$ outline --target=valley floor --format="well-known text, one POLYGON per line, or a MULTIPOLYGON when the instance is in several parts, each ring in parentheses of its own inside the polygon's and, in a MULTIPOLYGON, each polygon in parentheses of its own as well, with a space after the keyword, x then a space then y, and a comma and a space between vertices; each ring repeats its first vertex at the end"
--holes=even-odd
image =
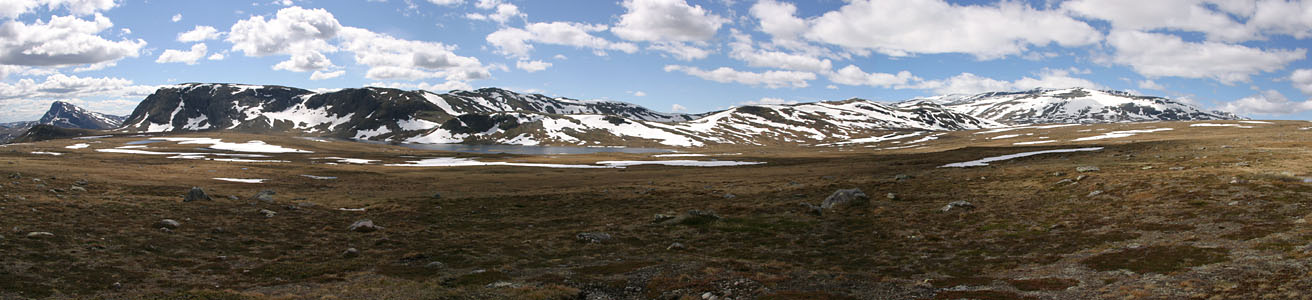
POLYGON ((480 155, 433 152, 383 145, 201 132, 180 137, 221 139, 239 146, 171 141, 129 145, 146 137, 57 140, 0 147, 0 298, 277 299, 965 299, 1239 299, 1312 297, 1312 223, 1312 131, 1308 122, 1245 123, 1224 121, 1058 126, 948 133, 906 146, 894 141, 826 147, 728 147, 685 150, 707 156, 664 156, 612 153, 547 156, 480 155), (605 166, 596 162, 652 160, 736 161, 764 163, 721 167, 640 165, 617 168, 551 168, 531 164, 605 166), (858 188, 870 197, 869 204, 812 210, 838 189, 858 188), (1093 147, 1098 150, 1032 155, 963 168, 941 166, 1022 152, 1093 147), (507 164, 417 166, 408 162, 434 158, 507 164), (182 202, 191 187, 202 187, 213 200, 182 202), (362 219, 381 227, 373 231, 348 229, 362 219), (309 151, 297 153, 253 146, 258 139, 273 147, 309 151), (272 190, 271 200, 255 197, 262 190, 272 190))

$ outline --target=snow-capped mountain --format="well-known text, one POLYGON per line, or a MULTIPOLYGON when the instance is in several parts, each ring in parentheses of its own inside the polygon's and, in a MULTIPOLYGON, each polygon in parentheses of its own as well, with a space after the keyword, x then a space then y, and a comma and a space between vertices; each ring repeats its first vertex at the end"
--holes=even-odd
POLYGON ((112 129, 120 127, 125 117, 110 115, 89 111, 69 103, 61 101, 54 101, 48 110, 38 122, 40 124, 52 125, 57 127, 66 128, 91 129, 112 129))
POLYGON ((651 145, 694 146, 730 143, 765 144, 784 142, 807 143, 842 140, 869 135, 871 131, 897 129, 930 130, 956 130, 995 127, 999 124, 952 111, 931 103, 899 107, 860 99, 790 105, 743 106, 701 115, 659 113, 633 104, 613 101, 587 101, 520 93, 494 88, 444 93, 377 88, 347 89, 320 93, 290 87, 223 84, 183 84, 159 89, 144 100, 124 123, 123 131, 152 132, 210 130, 233 130, 247 132, 290 132, 347 138, 416 143, 481 143, 577 145, 651 145))
POLYGON ((1125 92, 1096 90, 1081 88, 1062 89, 1040 89, 1018 92, 999 92, 970 95, 950 95, 911 100, 899 103, 899 106, 911 106, 927 103, 935 103, 954 111, 1005 124, 1076 123, 1103 123, 1114 122, 1241 119, 1232 113, 1216 111, 1206 111, 1191 105, 1165 98, 1133 95, 1125 92))

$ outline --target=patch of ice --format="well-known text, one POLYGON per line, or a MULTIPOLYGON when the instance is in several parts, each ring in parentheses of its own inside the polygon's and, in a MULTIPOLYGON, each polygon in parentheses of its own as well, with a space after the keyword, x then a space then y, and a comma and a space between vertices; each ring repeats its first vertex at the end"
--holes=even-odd
POLYGON ((320 158, 312 158, 314 159, 335 160, 341 163, 360 164, 371 164, 380 160, 368 159, 347 158, 337 157, 322 157, 320 158))
POLYGON ((1261 121, 1239 121, 1239 123, 1256 124, 1274 124, 1273 122, 1261 121))
POLYGON ((79 144, 70 145, 65 147, 65 148, 70 149, 81 149, 88 148, 90 145, 86 143, 77 143, 79 144))
POLYGON ((33 154, 38 154, 49 155, 58 156, 63 155, 63 153, 53 152, 38 151, 34 151, 30 153, 33 154))
POLYGON ((1191 124, 1190 127, 1226 127, 1249 128, 1255 128, 1252 126, 1246 126, 1238 124, 1227 124, 1205 123, 1197 123, 1195 124, 1191 124))
POLYGON ((1008 134, 1004 135, 1001 135, 988 138, 991 140, 1002 139, 1013 138, 1017 137, 1024 136, 1024 134, 1008 134))
POLYGON ((707 154, 660 154, 656 155, 652 155, 652 157, 701 157, 710 156, 707 154))
POLYGON ((1143 133, 1148 133, 1173 130, 1173 128, 1155 128, 1151 129, 1135 130, 1115 131, 1109 132, 1096 136, 1085 137, 1076 139, 1071 141, 1085 141, 1128 137, 1143 133))
POLYGON ((901 134, 893 133, 882 136, 871 137, 854 139, 846 141, 827 144, 817 144, 817 146, 829 146, 864 143, 872 143, 895 140, 918 136, 926 132, 911 132, 913 133, 901 134))
POLYGON ((427 167, 450 167, 473 166, 517 166, 534 167, 557 168, 607 168, 607 166, 581 165, 552 164, 536 163, 487 162, 483 162, 466 158, 439 157, 437 158, 431 158, 414 161, 410 161, 406 164, 386 164, 385 166, 427 167))
POLYGON ((338 208, 339 211, 359 212, 365 212, 366 210, 366 208, 338 208))
POLYGON ((1042 140, 1040 141, 1019 142, 1013 143, 1013 145, 1028 145, 1041 144, 1057 142, 1056 140, 1042 140))
POLYGON ((977 160, 957 163, 953 163, 941 166, 939 168, 952 167, 965 167, 986 166, 991 162, 1006 160, 1036 155, 1054 153, 1064 153, 1090 151, 1098 151, 1103 149, 1103 147, 1089 147, 1087 148, 1063 149, 1048 150, 1027 152, 991 157, 981 159, 977 160))
POLYGON ((244 143, 232 143, 224 142, 220 139, 210 138, 178 138, 159 137, 150 139, 155 140, 161 140, 175 142, 179 144, 209 144, 211 149, 239 152, 272 153, 313 153, 310 151, 302 150, 267 144, 263 141, 255 140, 244 143))
POLYGON ((337 179, 337 177, 327 176, 319 176, 303 174, 299 176, 310 178, 317 180, 333 180, 337 179))
POLYGON ((596 163, 616 167, 624 167, 642 165, 655 165, 678 166, 713 167, 751 165, 764 164, 764 162, 725 161, 720 161, 716 160, 710 161, 678 160, 660 160, 656 161, 601 161, 596 163))
POLYGON ((243 183, 262 183, 268 179, 252 179, 230 178, 211 178, 213 179, 223 181, 243 183))

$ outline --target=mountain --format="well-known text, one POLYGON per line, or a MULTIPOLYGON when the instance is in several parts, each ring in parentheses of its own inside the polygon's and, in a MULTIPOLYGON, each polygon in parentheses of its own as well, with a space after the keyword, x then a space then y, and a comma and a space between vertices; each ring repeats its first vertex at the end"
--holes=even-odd
POLYGON ((246 132, 288 132, 345 138, 417 143, 494 143, 536 145, 649 145, 692 146, 734 143, 760 144, 781 143, 809 143, 842 140, 868 135, 877 130, 956 130, 995 127, 1000 125, 928 103, 900 107, 861 99, 789 105, 744 106, 700 115, 659 113, 633 104, 614 101, 556 98, 492 88, 439 94, 426 91, 407 91, 383 88, 364 88, 319 92, 280 86, 190 83, 161 88, 141 102, 124 123, 123 131, 150 132, 213 130, 232 130, 246 132))
POLYGON ((34 121, 21 121, 17 122, 0 123, 0 143, 6 143, 21 135, 33 126, 38 123, 34 121))
POLYGON ((1211 120, 1242 119, 1232 113, 1216 111, 1205 111, 1194 106, 1165 98, 1133 95, 1125 92, 1096 90, 1081 88, 1063 89, 1040 89, 1018 92, 997 92, 972 95, 952 95, 910 100, 899 103, 899 106, 912 106, 927 103, 937 104, 954 111, 1005 124, 1076 123, 1098 123, 1152 121, 1211 120))
POLYGON ((125 117, 109 115, 89 111, 69 103, 61 101, 56 101, 51 104, 50 108, 37 123, 63 128, 90 129, 111 129, 120 127, 125 117))

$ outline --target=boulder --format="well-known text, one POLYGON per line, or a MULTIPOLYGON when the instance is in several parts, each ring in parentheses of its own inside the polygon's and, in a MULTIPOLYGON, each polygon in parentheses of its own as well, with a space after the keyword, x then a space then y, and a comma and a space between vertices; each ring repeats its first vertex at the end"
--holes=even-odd
POLYGON ((1100 171, 1100 168, 1096 166, 1080 166, 1076 168, 1076 171, 1081 172, 1095 172, 1100 171))
POLYGON ((869 197, 860 190, 856 188, 850 189, 841 189, 836 191, 825 199, 821 204, 821 208, 826 209, 841 209, 850 206, 862 206, 867 205, 869 201, 869 197))
POLYGON ((373 232, 382 229, 384 227, 375 225, 372 221, 368 219, 364 219, 355 222, 347 228, 349 231, 358 232, 366 232, 364 233, 373 232))
POLYGON ((186 195, 183 201, 186 202, 198 201, 202 200, 207 201, 211 201, 212 199, 202 188, 198 187, 193 187, 186 195))
POLYGON ((275 216, 276 214, 276 212, 266 209, 260 209, 258 212, 262 215, 263 215, 267 218, 271 218, 275 216))
POLYGON ((898 174, 894 176, 894 179, 897 181, 903 181, 908 180, 913 178, 912 176, 905 174, 898 174))
POLYGON ((610 234, 602 232, 584 232, 576 235, 576 239, 581 242, 594 243, 602 243, 610 240, 614 238, 610 234))
POLYGON ((354 248, 347 248, 341 255, 342 257, 347 258, 352 258, 357 257, 360 255, 360 251, 358 249, 354 248))
POLYGON ((181 224, 177 221, 172 219, 163 219, 153 224, 153 228, 165 228, 170 230, 179 228, 181 224))
POLYGON ((257 193, 253 198, 260 201, 268 203, 272 203, 275 201, 273 196, 276 192, 269 190, 265 190, 257 193))
POLYGON ((80 186, 73 186, 69 188, 70 193, 71 192, 84 193, 88 191, 84 188, 80 186))
POLYGON ((31 238, 41 238, 52 237, 56 236, 52 233, 48 232, 31 232, 26 235, 26 237, 31 238))
POLYGON ((676 242, 674 242, 667 247, 667 250, 675 251, 676 250, 687 250, 688 246, 682 243, 676 242))
POLYGON ((960 201, 955 201, 951 202, 941 209, 942 211, 947 212, 955 210, 971 210, 975 208, 973 204, 967 201, 963 201, 959 200, 960 201))

